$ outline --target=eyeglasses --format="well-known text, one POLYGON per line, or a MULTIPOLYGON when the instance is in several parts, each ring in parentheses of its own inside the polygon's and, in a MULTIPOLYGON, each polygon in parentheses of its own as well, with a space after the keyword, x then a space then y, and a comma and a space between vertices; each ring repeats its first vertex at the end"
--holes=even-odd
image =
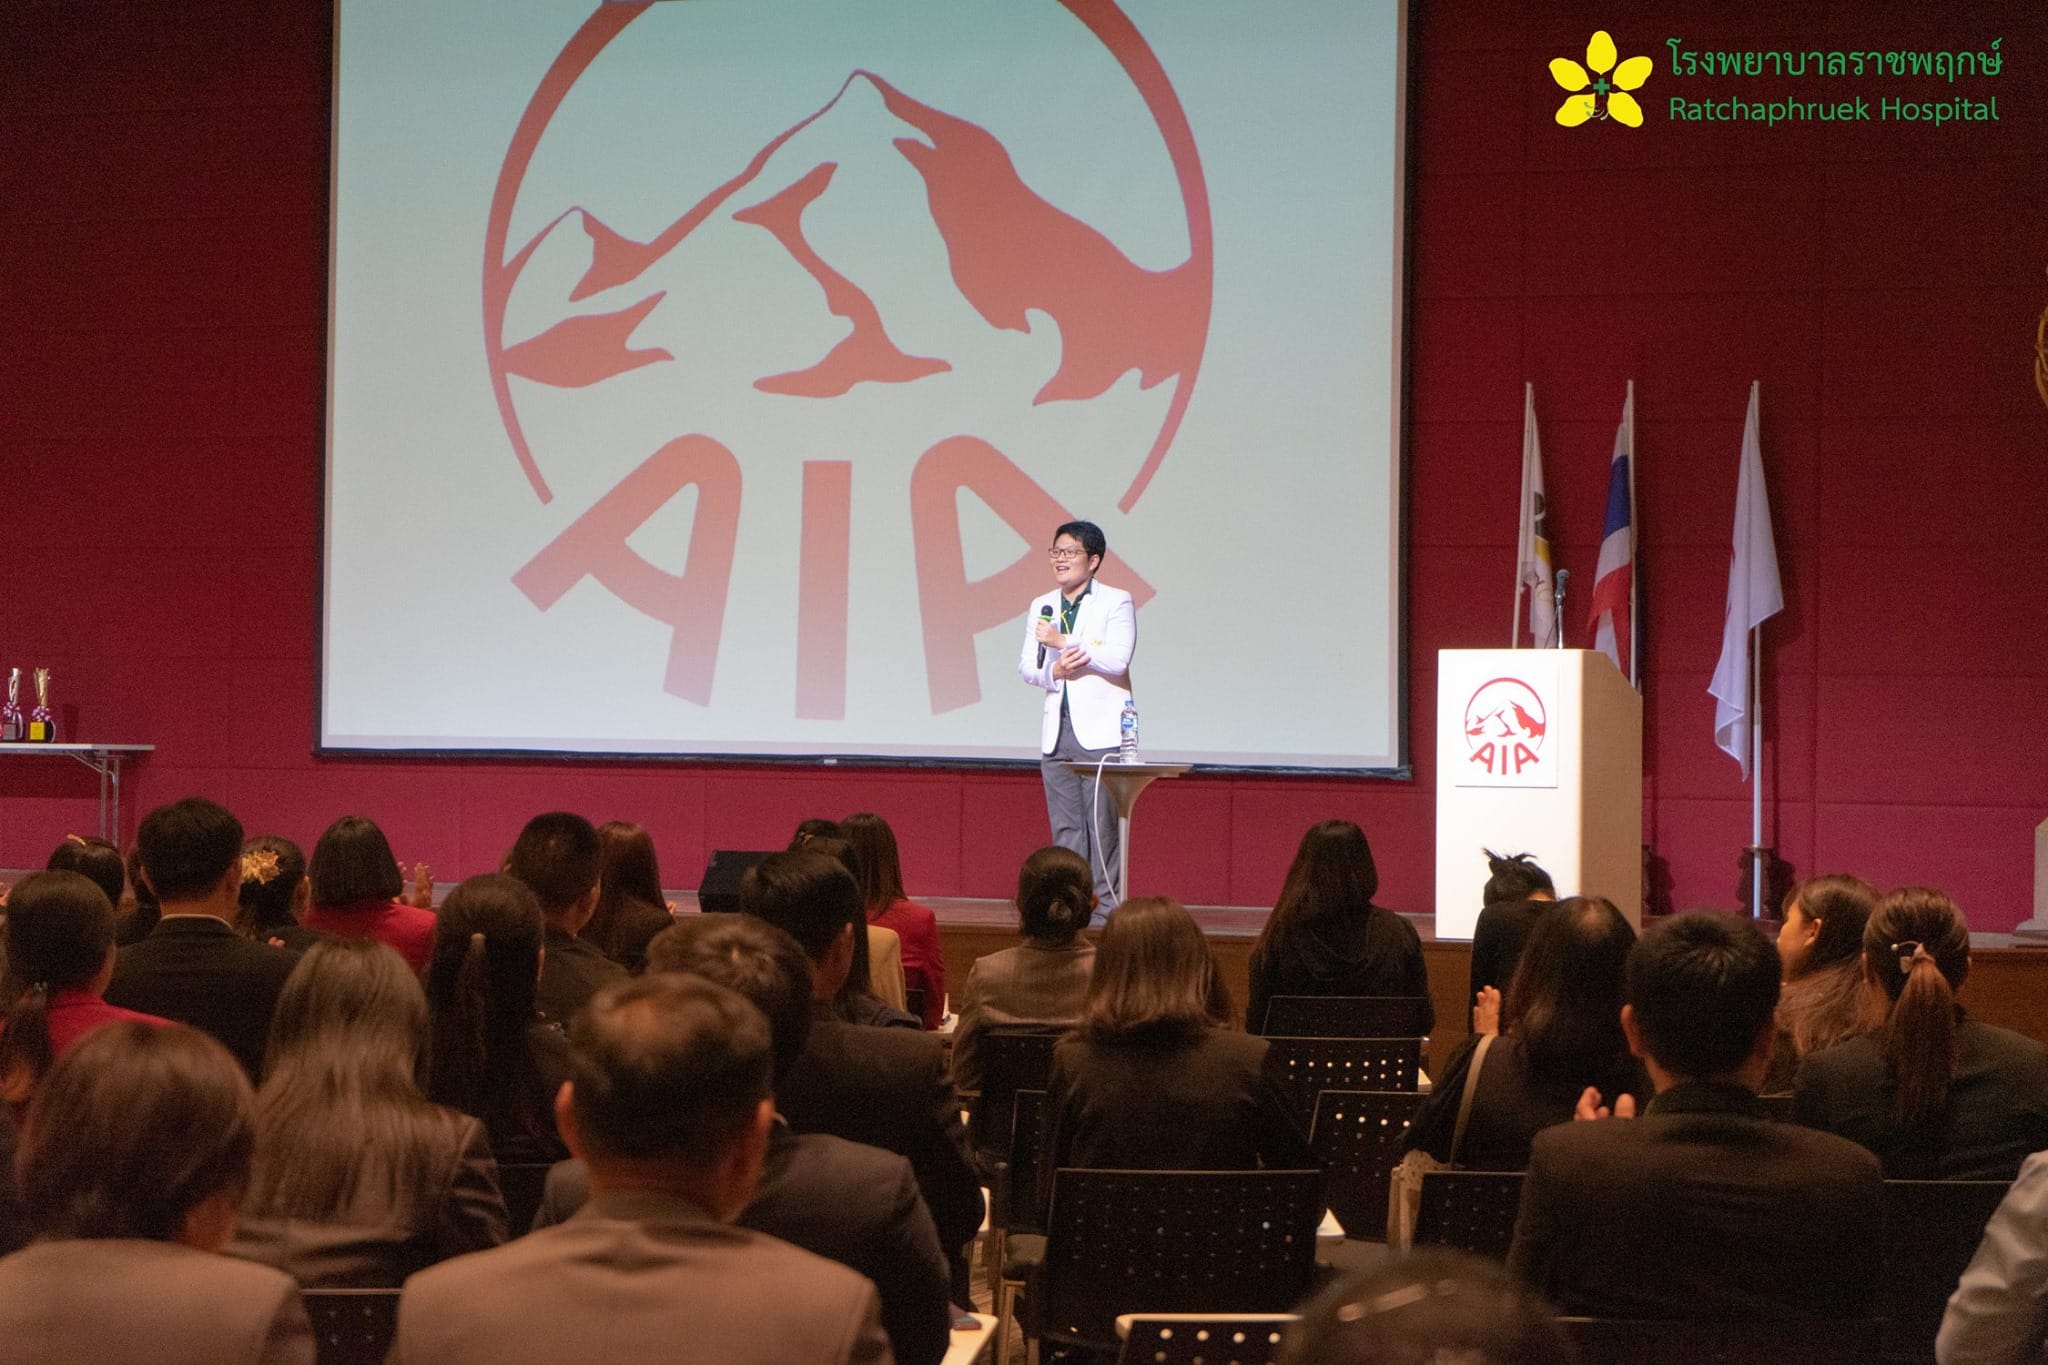
POLYGON ((1053 548, 1048 551, 1049 558, 1056 562, 1064 562, 1079 559, 1085 557, 1087 552, 1083 549, 1077 548, 1053 548))

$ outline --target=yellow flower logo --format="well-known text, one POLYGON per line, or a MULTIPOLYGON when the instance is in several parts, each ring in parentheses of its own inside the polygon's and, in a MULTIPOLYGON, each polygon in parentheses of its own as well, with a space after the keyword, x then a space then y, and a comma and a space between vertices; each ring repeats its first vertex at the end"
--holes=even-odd
POLYGON ((1637 55, 1617 64, 1617 48, 1605 30, 1593 33, 1586 50, 1586 66, 1562 57, 1549 62, 1549 71, 1560 88, 1571 93, 1555 113, 1556 122, 1570 128, 1593 119, 1612 119, 1631 127, 1640 127, 1644 118, 1641 106, 1629 92, 1640 87, 1654 70, 1651 58, 1637 55))

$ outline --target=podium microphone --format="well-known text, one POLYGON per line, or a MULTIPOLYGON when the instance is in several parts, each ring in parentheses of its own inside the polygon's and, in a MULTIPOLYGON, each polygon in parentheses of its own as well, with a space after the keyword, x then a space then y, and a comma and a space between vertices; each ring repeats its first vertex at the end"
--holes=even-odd
MULTIPOLYGON (((1054 613, 1053 605, 1047 604, 1040 609, 1040 621, 1049 623, 1054 613)), ((1042 641, 1037 648, 1037 663, 1040 668, 1044 667, 1046 655, 1046 646, 1042 641)))
POLYGON ((1570 574, 1568 569, 1559 568, 1554 579, 1554 627, 1557 631, 1557 647, 1563 649, 1563 634, 1564 606, 1570 574))

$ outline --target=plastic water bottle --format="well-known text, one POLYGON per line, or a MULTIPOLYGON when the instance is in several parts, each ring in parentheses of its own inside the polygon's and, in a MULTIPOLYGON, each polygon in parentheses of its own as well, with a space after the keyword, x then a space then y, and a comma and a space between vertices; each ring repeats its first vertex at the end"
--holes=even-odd
POLYGON ((1138 715, 1134 700, 1127 697, 1122 708, 1120 721, 1121 735, 1119 763, 1132 766, 1140 762, 1138 750, 1138 715))

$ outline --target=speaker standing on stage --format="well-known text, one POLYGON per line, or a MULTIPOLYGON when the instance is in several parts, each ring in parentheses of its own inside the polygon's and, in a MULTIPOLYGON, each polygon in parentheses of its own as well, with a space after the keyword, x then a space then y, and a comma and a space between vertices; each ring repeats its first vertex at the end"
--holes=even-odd
POLYGON ((1135 611, 1130 592, 1094 581, 1107 547, 1102 530, 1091 522, 1073 521, 1059 527, 1049 552, 1056 588, 1032 602, 1018 671, 1025 681, 1045 690, 1041 765, 1053 841, 1087 859, 1099 897, 1112 904, 1121 860, 1114 803, 1106 790, 1097 797, 1095 780, 1064 767, 1067 762, 1099 763, 1119 746, 1121 709, 1131 696, 1129 669, 1136 642, 1135 611))

